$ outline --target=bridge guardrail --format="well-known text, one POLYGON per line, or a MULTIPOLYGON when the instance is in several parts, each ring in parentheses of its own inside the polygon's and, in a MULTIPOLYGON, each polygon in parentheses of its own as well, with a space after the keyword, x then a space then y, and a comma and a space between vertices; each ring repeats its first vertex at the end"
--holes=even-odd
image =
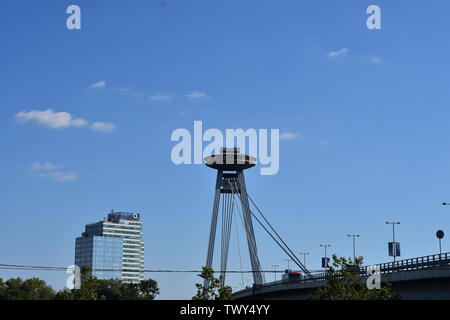
MULTIPOLYGON (((380 273, 383 274, 397 272, 413 271, 438 268, 450 268, 450 252, 447 253, 437 254, 413 258, 405 259, 394 262, 388 262, 369 266, 370 268, 379 267, 380 273)), ((312 277, 308 278, 304 277, 296 279, 282 280, 265 284, 256 288, 248 288, 237 292, 254 291, 263 288, 286 285, 286 284, 314 282, 326 280, 326 272, 312 274, 312 277)), ((368 266, 360 267, 360 276, 366 276, 370 274, 368 271, 368 266)))

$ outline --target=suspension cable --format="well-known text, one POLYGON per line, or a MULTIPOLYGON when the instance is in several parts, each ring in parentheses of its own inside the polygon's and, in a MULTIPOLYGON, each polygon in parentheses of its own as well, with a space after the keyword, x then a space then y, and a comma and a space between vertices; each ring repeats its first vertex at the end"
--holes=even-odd
MULTIPOLYGON (((312 277, 312 276, 308 270, 303 265, 298 259, 292 251, 287 245, 281 238, 261 212, 249 195, 247 194, 253 204, 257 209, 260 214, 264 219, 280 240, 284 245, 284 247, 267 228, 258 218, 251 210, 249 210, 251 214, 263 228, 269 235, 278 245, 288 256, 290 258, 295 262, 302 271, 310 277, 312 277)), ((238 193, 239 198, 240 198, 240 194, 238 193)), ((231 188, 233 188, 233 185, 232 187, 230 183, 231 188)))
POLYGON ((311 276, 309 272, 303 264, 299 260, 277 232, 260 210, 253 200, 250 195, 247 194, 247 195, 252 203, 260 214, 264 220, 269 226, 272 230, 295 258, 294 261, 302 270, 310 276, 311 276))

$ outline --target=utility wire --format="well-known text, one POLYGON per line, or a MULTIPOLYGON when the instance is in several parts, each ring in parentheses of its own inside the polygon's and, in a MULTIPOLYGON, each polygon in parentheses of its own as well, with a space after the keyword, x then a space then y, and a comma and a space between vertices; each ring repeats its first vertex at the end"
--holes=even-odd
MULTIPOLYGON (((45 271, 61 271, 72 270, 73 268, 66 267, 48 266, 21 265, 14 264, 0 264, 0 270, 22 270, 45 271)), ((126 269, 106 269, 96 268, 94 269, 90 269, 90 271, 118 272, 136 271, 140 272, 151 273, 201 273, 203 270, 181 270, 159 269, 146 269, 142 270, 126 269)), ((252 273, 256 271, 250 270, 217 270, 213 273, 219 273, 223 272, 230 273, 252 273)), ((260 272, 268 272, 273 273, 273 270, 263 270, 260 272)), ((282 273, 285 271, 277 271, 277 273, 282 273)))
MULTIPOLYGON (((73 268, 66 267, 48 266, 22 265, 14 264, 0 264, 0 270, 15 270, 38 271, 60 271, 73 270, 73 268)), ((139 270, 138 271, 146 273, 201 273, 203 270, 184 270, 162 269, 146 269, 142 270, 139 270)), ((213 273, 219 273, 223 272, 230 273, 254 273, 254 270, 217 270, 213 273)), ((137 270, 127 269, 104 269, 97 268, 90 271, 120 272, 127 271, 137 271, 137 270)), ((438 266, 435 266, 429 269, 450 270, 450 265, 442 265, 438 266)), ((310 272, 317 273, 323 273, 323 268, 318 270, 310 270, 310 272)), ((261 270, 261 272, 266 273, 274 273, 274 270, 261 270)), ((276 273, 285 273, 281 270, 277 270, 276 273)), ((397 268, 402 269, 401 265, 397 268)), ((430 267, 426 267, 421 269, 426 269, 430 267)))

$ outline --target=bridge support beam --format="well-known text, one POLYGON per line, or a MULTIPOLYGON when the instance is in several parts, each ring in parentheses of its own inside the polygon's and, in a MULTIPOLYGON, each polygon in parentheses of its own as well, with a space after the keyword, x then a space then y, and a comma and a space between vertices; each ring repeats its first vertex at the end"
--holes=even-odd
MULTIPOLYGON (((253 274, 254 285, 262 285, 265 281, 262 273, 261 266, 258 256, 258 252, 256 243, 245 181, 243 170, 238 170, 234 173, 224 173, 223 170, 218 170, 216 182, 213 208, 210 231, 207 255, 206 266, 212 268, 217 227, 219 215, 220 202, 222 198, 222 210, 221 255, 221 271, 222 281, 224 284, 226 273, 230 238, 232 217, 235 205, 240 200, 244 225, 246 234, 249 253, 253 274), (235 199, 236 194, 239 199, 235 199)), ((205 288, 208 288, 210 284, 206 279, 204 283, 205 288)))

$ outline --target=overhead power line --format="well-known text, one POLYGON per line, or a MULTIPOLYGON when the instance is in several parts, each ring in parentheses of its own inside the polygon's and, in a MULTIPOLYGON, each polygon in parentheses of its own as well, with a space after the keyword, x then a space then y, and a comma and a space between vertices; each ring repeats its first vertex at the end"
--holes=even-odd
MULTIPOLYGON (((13 264, 0 264, 0 270, 16 270, 39 271, 64 271, 72 269, 68 267, 46 266, 25 265, 13 264)), ((201 273, 203 270, 181 270, 159 269, 144 269, 143 272, 146 273, 201 273)), ((91 271, 106 272, 118 272, 137 271, 134 269, 91 269, 91 271)), ((224 272, 229 273, 253 273, 253 270, 228 270, 224 271, 218 270, 213 273, 220 273, 224 272)), ((262 272, 274 273, 274 270, 263 270, 262 272)), ((284 271, 277 271, 277 273, 284 273, 284 271)))

